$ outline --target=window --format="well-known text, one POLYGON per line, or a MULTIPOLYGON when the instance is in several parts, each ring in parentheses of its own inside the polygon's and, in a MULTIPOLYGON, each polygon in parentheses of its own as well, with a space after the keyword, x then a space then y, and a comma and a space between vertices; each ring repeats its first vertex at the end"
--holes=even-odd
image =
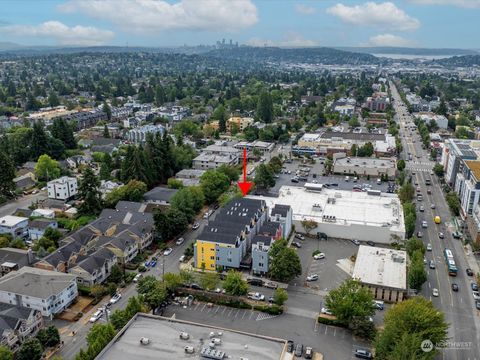
POLYGON ((262 267, 265 265, 263 263, 259 263, 259 266, 262 267))
POLYGON ((210 256, 211 261, 212 260, 215 260, 215 256, 210 256))

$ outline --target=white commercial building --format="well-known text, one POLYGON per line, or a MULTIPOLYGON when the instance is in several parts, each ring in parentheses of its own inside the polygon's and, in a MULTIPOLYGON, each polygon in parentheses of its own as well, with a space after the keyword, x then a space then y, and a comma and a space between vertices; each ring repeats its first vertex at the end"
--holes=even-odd
POLYGON ((65 310, 74 300, 78 294, 76 277, 72 275, 52 271, 29 267, 23 267, 18 270, 7 274, 0 279, 0 302, 10 304, 31 308, 41 311, 43 316, 52 316, 65 310))
POLYGON ((413 115, 417 117, 425 123, 428 124, 433 120, 437 125, 440 129, 447 129, 448 127, 448 120, 445 116, 432 113, 428 112, 421 112, 413 115))
POLYGON ((250 196, 248 197, 266 200, 268 208, 274 208, 276 204, 290 205, 293 211, 293 223, 297 231, 305 232, 302 224, 302 220, 313 220, 319 225, 311 231, 312 235, 318 232, 324 233, 329 237, 347 239, 357 239, 361 241, 372 241, 379 243, 387 244, 405 239, 405 229, 403 211, 399 198, 396 194, 379 193, 378 191, 360 192, 326 189, 320 184, 308 184, 304 187, 288 186, 282 186, 279 191, 279 196, 274 198, 270 197, 250 196))
POLYGON ((405 251, 395 250, 361 245, 356 256, 355 266, 353 271, 352 278, 358 279, 362 284, 370 289, 375 299, 391 302, 395 302, 402 301, 407 291, 407 255, 405 251))
POLYGON ((62 177, 48 182, 47 186, 48 190, 48 197, 51 199, 63 200, 64 201, 70 199, 76 195, 78 191, 77 178, 64 176, 62 177))
POLYGON ((337 158, 334 163, 333 168, 333 173, 340 174, 362 176, 368 176, 379 177, 386 174, 390 180, 391 179, 395 178, 396 170, 396 163, 395 159, 358 158, 356 157, 344 157, 342 158, 337 158))

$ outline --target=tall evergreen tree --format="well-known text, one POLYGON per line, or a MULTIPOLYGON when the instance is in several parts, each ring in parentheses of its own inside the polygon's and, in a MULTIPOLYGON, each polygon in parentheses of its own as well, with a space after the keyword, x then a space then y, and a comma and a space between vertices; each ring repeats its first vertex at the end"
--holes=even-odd
POLYGON ((33 126, 33 130, 31 144, 31 154, 32 158, 36 159, 40 156, 44 154, 48 153, 49 148, 48 141, 48 137, 44 130, 43 122, 35 122, 33 126))
POLYGON ((262 92, 259 98, 257 105, 257 116, 259 120, 265 123, 271 123, 273 119, 273 102, 270 93, 265 91, 266 92, 262 92))
POLYGON ((99 190, 100 182, 90 167, 88 167, 84 170, 82 179, 80 182, 78 194, 79 194, 79 198, 83 201, 79 208, 79 213, 86 215, 97 215, 101 212, 102 208, 102 203, 101 194, 99 190))
POLYGON ((112 114, 111 109, 109 105, 105 100, 103 103, 103 113, 104 111, 107 117, 108 121, 111 121, 112 114))
POLYGON ((7 154, 1 151, 0 152, 0 195, 8 198, 13 195, 15 189, 15 185, 13 181, 15 177, 15 169, 13 164, 11 160, 7 154))
POLYGON ((107 153, 105 153, 102 159, 99 176, 100 175, 100 180, 109 180, 110 178, 111 171, 113 170, 113 165, 111 156, 107 153))
POLYGON ((110 135, 107 124, 104 125, 103 133, 103 137, 106 138, 110 138, 110 135))
POLYGON ((78 146, 75 139, 72 125, 65 120, 61 118, 58 119, 55 119, 52 126, 51 131, 52 136, 62 141, 66 149, 74 149, 78 146))
POLYGON ((51 107, 55 107, 59 105, 60 103, 60 102, 57 95, 55 91, 51 91, 48 98, 48 102, 51 107))
POLYGON ((166 99, 166 97, 164 89, 161 85, 158 85, 155 90, 155 105, 157 106, 161 106, 165 103, 166 99))

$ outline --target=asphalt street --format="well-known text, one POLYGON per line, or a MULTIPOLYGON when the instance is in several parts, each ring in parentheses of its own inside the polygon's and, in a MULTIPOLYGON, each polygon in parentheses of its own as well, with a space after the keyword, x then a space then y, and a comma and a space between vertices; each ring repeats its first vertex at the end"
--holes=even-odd
POLYGON ((407 168, 413 174, 413 180, 417 182, 423 196, 423 201, 417 203, 417 207, 424 206, 426 212, 417 212, 417 218, 416 231, 422 230, 424 234, 422 239, 424 243, 432 245, 432 251, 426 253, 427 261, 434 260, 436 269, 428 269, 428 279, 420 294, 432 300, 433 304, 445 314, 446 321, 450 324, 449 331, 449 342, 439 358, 451 360, 469 360, 480 359, 480 323, 479 312, 476 310, 470 284, 475 279, 466 275, 465 270, 468 266, 467 259, 461 241, 452 237, 451 215, 438 179, 430 173, 434 163, 429 161, 429 153, 421 148, 421 140, 418 132, 406 129, 405 124, 414 120, 403 105, 395 86, 391 83, 392 93, 395 103, 396 116, 400 126, 405 156, 408 160, 407 153, 412 153, 412 161, 407 161, 407 168), (455 278, 448 275, 443 253, 445 248, 452 250, 458 270, 458 274, 455 278), (452 292, 451 283, 456 283, 459 287, 459 292, 452 292), (432 288, 438 289, 440 297, 432 297, 432 288), (441 217, 441 224, 436 225, 433 218, 437 215, 441 217), (427 177, 433 181, 431 187, 424 184, 427 177), (427 229, 422 228, 421 223, 424 219, 428 225, 427 229), (438 232, 444 232, 444 239, 439 239, 438 232), (431 204, 435 204, 436 209, 431 209, 431 204), (426 193, 430 187, 431 194, 426 193))
POLYGON ((33 203, 37 201, 46 199, 47 195, 45 189, 44 191, 40 191, 36 194, 31 194, 23 196, 4 204, 0 208, 0 217, 8 215, 12 215, 16 209, 21 208, 27 208, 33 203))

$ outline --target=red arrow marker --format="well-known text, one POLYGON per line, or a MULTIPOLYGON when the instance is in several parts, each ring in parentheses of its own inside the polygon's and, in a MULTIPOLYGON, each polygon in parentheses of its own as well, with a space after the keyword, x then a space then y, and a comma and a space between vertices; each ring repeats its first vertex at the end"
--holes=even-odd
POLYGON ((247 182, 246 163, 246 148, 244 148, 243 155, 243 182, 238 181, 238 185, 242 192, 243 196, 244 196, 248 193, 252 186, 253 185, 252 182, 247 182))

